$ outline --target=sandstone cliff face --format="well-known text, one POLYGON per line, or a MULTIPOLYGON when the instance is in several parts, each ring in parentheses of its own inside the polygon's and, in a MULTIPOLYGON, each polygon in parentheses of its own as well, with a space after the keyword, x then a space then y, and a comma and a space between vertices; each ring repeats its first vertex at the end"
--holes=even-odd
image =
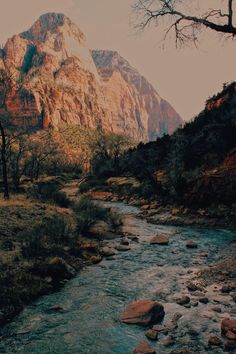
POLYGON ((114 130, 119 132, 126 131, 131 135, 133 131, 137 132, 142 139, 155 140, 157 136, 161 136, 165 133, 171 133, 183 122, 181 118, 171 106, 168 102, 162 99, 150 83, 135 69, 131 67, 129 63, 116 52, 112 51, 108 51, 94 50, 92 55, 98 70, 101 80, 102 90, 109 110, 110 124, 114 130))
POLYGON ((91 56, 84 34, 67 17, 62 14, 49 13, 40 17, 29 30, 8 40, 3 50, 0 54, 0 66, 5 66, 12 75, 17 83, 7 95, 6 104, 7 109, 11 116, 14 124, 18 126, 27 126, 40 129, 50 127, 58 128, 68 125, 80 125, 86 127, 95 128, 100 124, 108 131, 127 134, 139 140, 154 139, 165 132, 170 133, 183 121, 168 103, 162 100, 150 84, 122 58, 116 53, 108 51, 93 51, 91 56))

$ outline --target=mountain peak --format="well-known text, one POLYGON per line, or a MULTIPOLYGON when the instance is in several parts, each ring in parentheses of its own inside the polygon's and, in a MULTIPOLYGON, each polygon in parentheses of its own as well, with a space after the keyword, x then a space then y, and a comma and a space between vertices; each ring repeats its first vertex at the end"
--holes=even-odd
POLYGON ((76 36, 81 39, 84 35, 80 30, 65 14, 59 13, 50 12, 42 15, 36 21, 29 30, 22 33, 20 36, 28 40, 40 42, 45 41, 48 33, 54 33, 63 32, 63 27, 67 28, 67 32, 73 33, 75 37, 76 36))

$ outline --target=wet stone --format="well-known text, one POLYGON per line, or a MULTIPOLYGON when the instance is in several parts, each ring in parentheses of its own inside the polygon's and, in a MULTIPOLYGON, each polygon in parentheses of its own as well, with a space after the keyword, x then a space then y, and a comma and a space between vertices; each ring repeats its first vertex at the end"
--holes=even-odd
POLYGON ((210 300, 206 297, 201 297, 200 299, 199 297, 199 302, 203 304, 207 304, 209 301, 210 300))
POLYGON ((190 298, 187 296, 182 296, 182 297, 176 300, 176 303, 183 306, 184 305, 191 303, 190 302, 190 298))
POLYGON ((162 341, 162 345, 166 347, 167 347, 171 346, 175 344, 175 341, 173 337, 172 336, 168 336, 162 341))
POLYGON ((145 342, 140 342, 142 343, 138 344, 136 348, 134 349, 133 354, 156 354, 156 353, 155 349, 150 346, 149 343, 145 342))
POLYGON ((152 329, 149 329, 145 334, 146 337, 151 340, 157 340, 158 338, 158 332, 152 329))
POLYGON ((210 336, 208 339, 208 345, 211 346, 221 346, 222 344, 222 342, 220 338, 216 336, 210 336))

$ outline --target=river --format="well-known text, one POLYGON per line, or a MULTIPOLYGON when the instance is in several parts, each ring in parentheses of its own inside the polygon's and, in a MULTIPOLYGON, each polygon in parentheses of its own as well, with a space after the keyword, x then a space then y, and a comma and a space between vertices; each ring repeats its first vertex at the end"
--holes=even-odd
MULTIPOLYGON (((200 304, 196 307, 186 308, 176 304, 176 298, 181 295, 189 293, 186 287, 186 281, 201 268, 213 262, 218 261, 232 253, 230 242, 235 239, 235 233, 224 230, 201 229, 190 227, 175 227, 150 224, 138 216, 139 210, 121 203, 112 203, 111 206, 116 208, 124 217, 124 231, 131 235, 139 236, 139 242, 131 241, 131 250, 127 252, 120 252, 111 260, 104 259, 100 264, 86 268, 70 281, 58 292, 43 297, 28 307, 12 322, 1 330, 0 353, 45 354, 51 353, 102 354, 109 354, 113 353, 126 354, 131 353, 136 345, 145 339, 145 329, 134 325, 126 325, 119 322, 118 317, 127 304, 138 299, 150 299, 159 301, 164 305, 166 314, 164 322, 168 322, 172 318, 174 313, 179 312, 183 315, 178 323, 179 327, 173 335, 176 343, 171 347, 165 347, 162 343, 166 336, 160 336, 159 341, 150 343, 160 353, 171 353, 172 350, 184 347, 202 353, 209 353, 207 346, 207 338, 211 335, 220 335, 220 322, 223 317, 235 314, 235 306, 228 295, 222 296, 218 288, 210 287, 205 295, 211 300, 208 304, 200 304), (166 246, 150 245, 150 238, 158 234, 167 235, 170 239, 170 244, 166 246), (189 239, 196 241, 198 245, 198 249, 186 249, 185 241, 189 239), (219 302, 222 309, 221 313, 214 312, 211 308, 219 302), (48 309, 58 304, 63 310, 53 312, 48 309), (208 252, 208 257, 201 257, 202 252, 208 252)), ((220 347, 211 352, 218 353, 224 353, 220 347)), ((109 243, 118 243, 116 239, 109 243)), ((191 299, 198 298, 194 294, 191 299)))

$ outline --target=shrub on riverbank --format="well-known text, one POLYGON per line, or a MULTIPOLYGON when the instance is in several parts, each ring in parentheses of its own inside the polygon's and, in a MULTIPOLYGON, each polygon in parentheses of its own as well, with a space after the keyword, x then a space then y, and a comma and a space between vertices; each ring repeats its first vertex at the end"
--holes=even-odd
POLYGON ((88 234, 90 228, 96 221, 101 220, 110 223, 112 222, 113 218, 112 214, 106 209, 96 204, 89 195, 85 195, 80 198, 80 199, 78 203, 74 204, 73 209, 76 215, 77 231, 79 234, 84 235, 88 234))

